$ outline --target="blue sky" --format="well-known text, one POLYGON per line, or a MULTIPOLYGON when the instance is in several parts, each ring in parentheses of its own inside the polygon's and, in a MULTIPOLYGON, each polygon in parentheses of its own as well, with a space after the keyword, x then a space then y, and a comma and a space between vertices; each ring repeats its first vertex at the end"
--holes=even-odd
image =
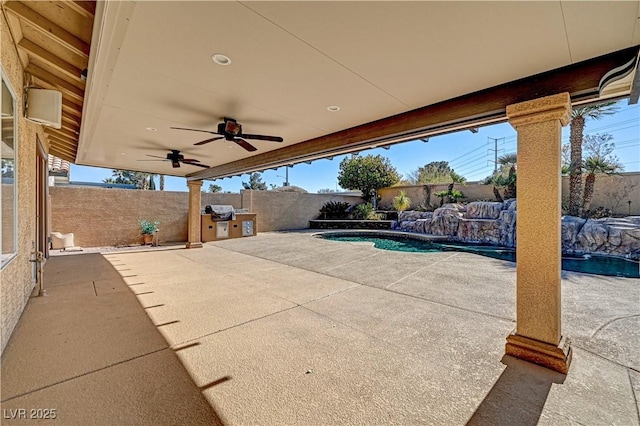
MULTIPOLYGON (((492 173, 495 143, 492 139, 498 139, 498 155, 516 152, 516 132, 507 122, 481 128, 475 134, 468 131, 459 132, 430 138, 428 142, 416 141, 394 145, 388 151, 381 148, 363 151, 360 155, 377 154, 387 157, 400 173, 405 175, 409 172, 432 161, 447 161, 456 172, 466 177, 468 181, 480 180, 492 173)), ((597 120, 587 120, 585 134, 606 133, 611 135, 616 145, 614 155, 618 156, 627 172, 640 171, 640 105, 627 105, 628 101, 624 99, 617 103, 619 110, 616 114, 597 120)), ((289 182, 310 192, 316 192, 321 189, 341 190, 337 185, 339 163, 345 156, 338 156, 331 160, 326 159, 314 161, 310 164, 300 164, 289 168, 289 182)), ((101 182, 112 175, 110 169, 71 165, 71 180, 83 182, 101 182)), ((242 182, 250 180, 248 174, 244 176, 213 181, 204 181, 203 190, 207 189, 210 183, 216 183, 226 191, 239 192, 242 187, 242 182)), ((282 185, 285 180, 285 167, 274 171, 267 171, 262 174, 262 180, 268 184, 282 185)), ((165 180, 165 191, 187 191, 186 179, 168 176, 165 180)), ((563 129, 563 142, 569 143, 569 125, 563 129)))

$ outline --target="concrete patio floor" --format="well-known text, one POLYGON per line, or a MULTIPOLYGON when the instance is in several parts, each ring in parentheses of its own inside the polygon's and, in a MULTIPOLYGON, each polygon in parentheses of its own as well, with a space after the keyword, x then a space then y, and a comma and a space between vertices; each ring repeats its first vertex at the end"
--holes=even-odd
POLYGON ((2 424, 28 424, 26 420, 8 418, 18 409, 56 409, 56 424, 129 425, 197 424, 332 425, 337 424, 530 425, 638 425, 640 388, 640 280, 567 273, 563 275, 563 330, 573 343, 574 357, 567 377, 504 355, 505 338, 515 326, 515 266, 511 263, 463 253, 406 253, 382 251, 367 245, 313 239, 309 232, 261 233, 257 237, 209 243, 202 249, 187 250, 175 247, 159 250, 79 254, 50 258, 45 270, 47 297, 31 299, 2 357, 2 424))

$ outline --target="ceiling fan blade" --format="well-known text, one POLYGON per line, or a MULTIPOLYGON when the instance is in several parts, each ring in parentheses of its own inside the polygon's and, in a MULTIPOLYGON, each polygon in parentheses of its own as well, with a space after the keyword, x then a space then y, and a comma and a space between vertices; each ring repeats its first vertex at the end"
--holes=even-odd
POLYGON ((282 137, 272 136, 261 135, 251 134, 244 134, 244 133, 240 136, 247 139, 262 140, 276 142, 283 142, 283 138, 282 137))
POLYGON ((182 130, 191 131, 201 132, 213 134, 219 134, 218 132, 205 130, 197 129, 186 128, 176 127, 170 127, 170 129, 182 130))
POLYGON ((239 145, 246 150, 252 152, 257 150, 257 148, 252 145, 248 142, 243 139, 239 138, 234 138, 233 141, 237 144, 239 145))
MULTIPOLYGON (((146 156, 157 158, 163 159, 163 160, 167 158, 165 157, 158 156, 156 155, 146 154, 146 156)), ((152 160, 147 160, 150 161, 152 160)))
POLYGON ((185 164, 187 164, 200 167, 206 168, 210 168, 210 166, 194 162, 183 160, 182 162, 185 164))
POLYGON ((144 159, 142 160, 136 160, 139 161, 149 162, 152 161, 159 161, 157 162, 164 161, 170 161, 166 159, 162 160, 158 159, 160 160, 148 160, 144 159))
POLYGON ((196 145, 201 145, 224 138, 224 136, 220 136, 218 137, 217 137, 205 140, 195 143, 193 144, 196 145))

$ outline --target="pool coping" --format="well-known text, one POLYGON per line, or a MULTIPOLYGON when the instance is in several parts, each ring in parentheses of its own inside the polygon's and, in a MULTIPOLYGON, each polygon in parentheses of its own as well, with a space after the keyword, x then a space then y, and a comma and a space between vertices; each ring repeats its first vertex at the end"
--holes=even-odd
POLYGON ((420 234, 402 231, 373 229, 346 229, 342 230, 330 230, 315 232, 310 236, 317 238, 325 235, 334 236, 370 236, 374 235, 389 236, 395 236, 422 241, 451 241, 450 236, 445 236, 426 234, 420 234))

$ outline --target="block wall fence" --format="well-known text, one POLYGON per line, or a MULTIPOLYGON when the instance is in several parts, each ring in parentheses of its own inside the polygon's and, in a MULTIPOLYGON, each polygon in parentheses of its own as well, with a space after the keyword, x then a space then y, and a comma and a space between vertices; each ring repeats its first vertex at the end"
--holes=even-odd
MULTIPOLYGON (((154 191, 59 186, 50 188, 51 206, 51 230, 64 233, 73 232, 76 245, 86 247, 119 246, 141 243, 141 238, 138 219, 159 220, 159 242, 181 242, 187 240, 188 192, 154 191)), ((308 221, 317 218, 321 206, 328 201, 343 201, 352 204, 361 203, 361 198, 354 195, 318 194, 244 190, 241 194, 202 193, 202 208, 208 204, 232 205, 236 208, 243 208, 257 214, 257 224, 258 232, 304 229, 308 228, 308 221)), ((592 208, 602 206, 613 209, 614 213, 627 214, 640 215, 640 173, 627 173, 623 175, 596 178, 592 208), (626 190, 627 196, 620 197, 626 190)), ((394 196, 401 190, 405 190, 412 201, 412 208, 425 202, 425 194, 422 186, 399 186, 379 190, 381 207, 391 205, 394 196)), ((457 186, 468 197, 463 201, 494 200, 492 186, 473 183, 463 187, 457 186)), ((433 193, 446 189, 447 185, 433 185, 431 203, 438 206, 439 200, 433 193)), ((568 177, 563 179, 563 194, 568 195, 568 177)))
MULTIPOLYGON (((604 207, 610 209, 617 214, 623 214, 640 215, 640 172, 630 172, 609 176, 597 176, 595 183, 591 208, 604 207)), ((401 189, 405 191, 412 202, 411 208, 415 208, 420 204, 425 204, 425 193, 422 185, 415 185, 411 186, 397 186, 378 190, 381 199, 379 203, 381 207, 392 205, 393 199, 401 189)), ((495 201, 492 186, 478 183, 470 183, 465 186, 455 184, 455 188, 461 190, 466 197, 463 202, 482 200, 487 201, 495 201)), ((433 194, 447 188, 448 184, 439 184, 432 187, 431 198, 431 205, 439 205, 440 199, 433 194)), ((562 192, 563 200, 569 196, 569 176, 562 176, 562 192)))
MULTIPOLYGON (((158 235, 160 242, 182 242, 187 241, 188 192, 156 191, 60 186, 50 188, 51 212, 51 230, 64 233, 74 233, 74 244, 83 247, 122 246, 141 243, 142 239, 138 223, 139 219, 157 220, 160 222, 158 235)), ((241 194, 209 193, 202 193, 201 208, 207 205, 233 205, 235 209, 243 208, 257 214, 257 232, 277 231, 308 228, 308 221, 317 217, 321 206, 328 201, 344 201, 354 204, 360 202, 360 197, 351 195, 321 194, 306 194, 282 192, 245 190, 241 194)))

